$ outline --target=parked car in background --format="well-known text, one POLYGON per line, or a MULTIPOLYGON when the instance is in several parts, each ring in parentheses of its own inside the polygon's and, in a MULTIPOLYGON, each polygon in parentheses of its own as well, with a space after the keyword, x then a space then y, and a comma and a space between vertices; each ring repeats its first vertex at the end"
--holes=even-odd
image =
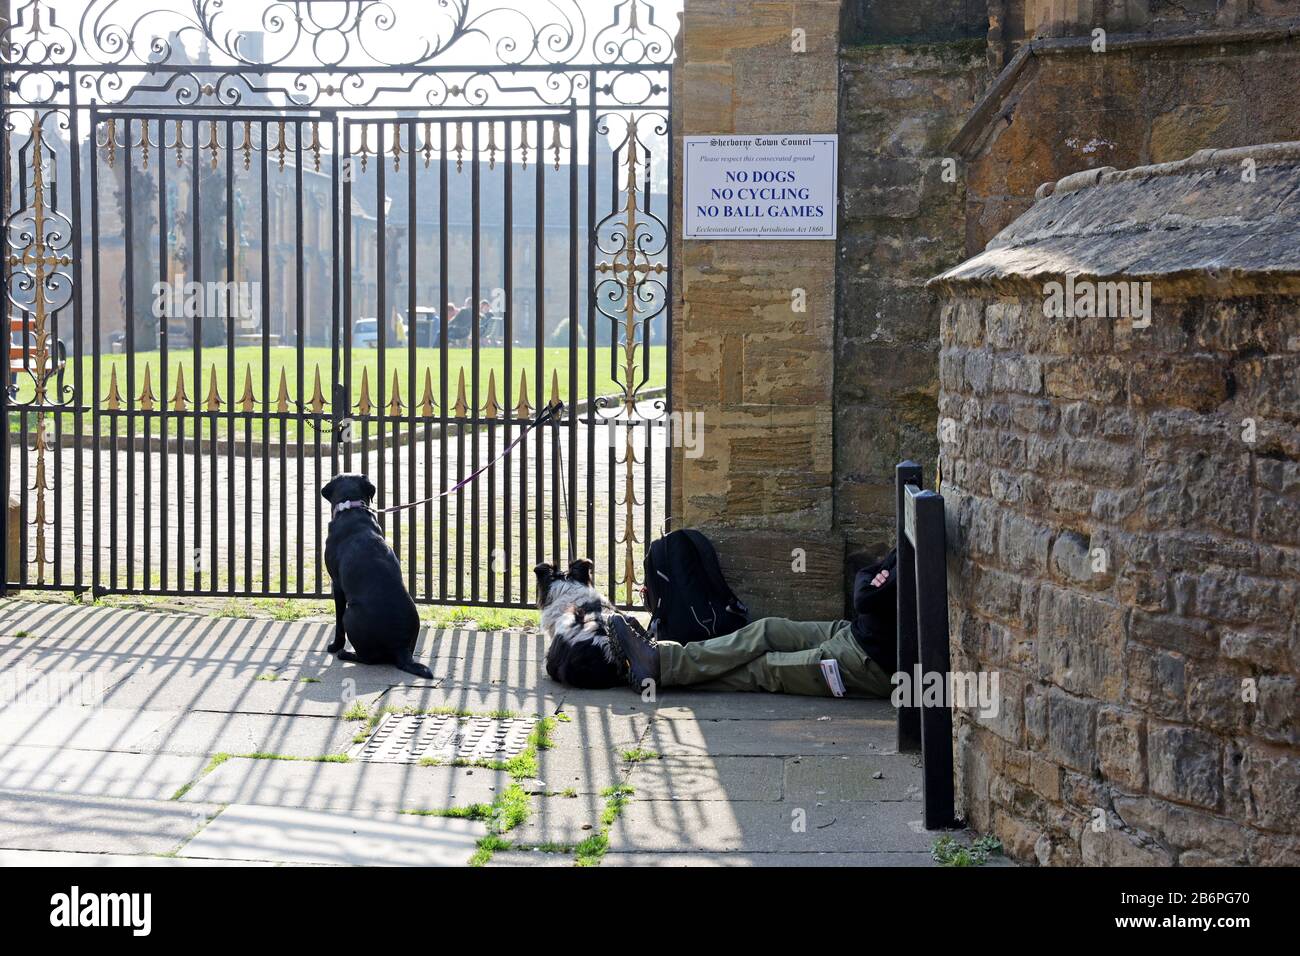
POLYGON ((353 342, 354 347, 378 348, 378 323, 376 318, 361 318, 354 321, 353 342))

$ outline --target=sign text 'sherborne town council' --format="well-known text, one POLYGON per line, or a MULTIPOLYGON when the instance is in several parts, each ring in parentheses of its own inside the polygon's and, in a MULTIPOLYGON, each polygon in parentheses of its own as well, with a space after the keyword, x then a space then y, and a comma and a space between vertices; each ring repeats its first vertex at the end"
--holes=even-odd
POLYGON ((836 233, 837 159, 838 137, 834 134, 763 134, 684 137, 684 239, 835 239, 836 233))

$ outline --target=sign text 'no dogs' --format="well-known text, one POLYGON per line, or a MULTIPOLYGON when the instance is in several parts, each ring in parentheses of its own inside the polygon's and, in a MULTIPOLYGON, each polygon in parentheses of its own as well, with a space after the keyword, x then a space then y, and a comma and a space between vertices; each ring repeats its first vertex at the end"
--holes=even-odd
POLYGON ((766 134, 684 137, 684 175, 685 239, 836 239, 837 136, 833 134, 766 134))

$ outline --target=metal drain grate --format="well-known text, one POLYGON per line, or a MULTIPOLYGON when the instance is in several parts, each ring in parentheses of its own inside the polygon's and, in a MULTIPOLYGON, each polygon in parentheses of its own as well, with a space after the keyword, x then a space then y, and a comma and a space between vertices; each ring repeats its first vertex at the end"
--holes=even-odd
POLYGON ((371 762, 411 764, 429 758, 449 762, 455 760, 507 760, 522 753, 537 722, 535 717, 502 718, 482 717, 459 717, 451 715, 387 714, 367 740, 353 748, 351 755, 354 759, 371 762))

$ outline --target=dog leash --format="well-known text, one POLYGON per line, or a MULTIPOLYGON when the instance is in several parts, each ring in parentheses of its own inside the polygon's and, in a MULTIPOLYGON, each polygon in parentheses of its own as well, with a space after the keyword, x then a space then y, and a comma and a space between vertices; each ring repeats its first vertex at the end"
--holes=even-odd
MULTIPOLYGON (((380 509, 369 509, 377 514, 391 513, 416 507, 438 500, 466 487, 488 470, 496 465, 511 453, 531 431, 535 430, 548 420, 558 423, 558 416, 565 407, 563 402, 557 401, 551 405, 522 431, 495 459, 479 468, 451 487, 435 495, 403 504, 380 509)), ((573 533, 572 525, 570 520, 570 538, 573 533)))
POLYGON ((574 523, 569 504, 563 457, 563 442, 558 439, 558 419, 553 419, 553 443, 559 468, 561 489, 568 535, 569 551, 569 557, 571 562, 577 559, 576 537, 574 523))

